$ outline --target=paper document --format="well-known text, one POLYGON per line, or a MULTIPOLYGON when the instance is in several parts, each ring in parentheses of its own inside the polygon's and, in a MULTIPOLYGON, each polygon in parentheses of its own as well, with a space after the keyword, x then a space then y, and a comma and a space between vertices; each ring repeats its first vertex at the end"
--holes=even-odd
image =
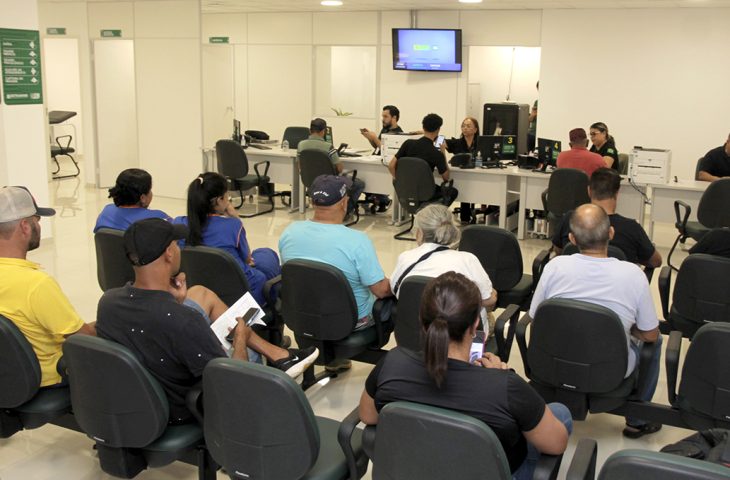
POLYGON ((242 316, 247 312, 249 308, 256 308, 260 311, 247 323, 248 326, 257 325, 266 325, 262 319, 265 314, 263 310, 258 304, 249 292, 247 292, 216 320, 211 324, 211 328, 223 346, 227 351, 233 345, 224 338, 229 334, 229 329, 233 329, 237 323, 236 318, 242 316))

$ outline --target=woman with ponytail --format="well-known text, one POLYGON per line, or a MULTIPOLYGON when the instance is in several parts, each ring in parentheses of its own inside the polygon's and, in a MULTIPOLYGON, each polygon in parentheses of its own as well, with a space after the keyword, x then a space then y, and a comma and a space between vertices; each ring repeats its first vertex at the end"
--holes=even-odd
POLYGON ((548 405, 530 386, 495 355, 487 353, 473 364, 469 362, 472 339, 476 334, 482 297, 476 285, 461 273, 447 272, 429 282, 425 288, 419 313, 423 329, 424 351, 419 353, 399 347, 392 349, 376 366, 366 380, 359 407, 360 419, 367 424, 377 424, 379 411, 388 403, 396 401, 409 401, 457 411, 481 420, 493 430, 503 447, 515 480, 531 479, 540 453, 556 455, 564 453, 572 425, 571 414, 564 405, 556 403, 548 405))
POLYGON ((262 306, 266 304, 263 294, 263 288, 266 281, 280 274, 281 270, 278 256, 271 248, 250 249, 242 222, 230 201, 225 177, 215 172, 207 172, 202 174, 192 181, 188 188, 187 209, 188 215, 176 218, 173 222, 186 224, 189 229, 189 236, 185 243, 195 246, 201 245, 223 249, 233 255, 245 272, 252 296, 262 306))
POLYGON ((592 144, 590 152, 597 153, 603 157, 607 167, 617 171, 619 170, 619 163, 618 152, 614 137, 609 133, 607 125, 602 122, 596 122, 590 126, 589 134, 592 144))

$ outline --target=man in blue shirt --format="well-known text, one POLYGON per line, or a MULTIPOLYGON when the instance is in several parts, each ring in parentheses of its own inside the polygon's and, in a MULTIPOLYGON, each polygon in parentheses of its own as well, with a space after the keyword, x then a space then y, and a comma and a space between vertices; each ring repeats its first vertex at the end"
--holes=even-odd
POLYGON ((315 179, 310 188, 310 195, 314 209, 314 219, 292 223, 282 234, 279 241, 279 250, 283 263, 293 259, 303 259, 321 262, 337 267, 347 279, 351 287, 357 304, 359 321, 356 326, 356 330, 372 325, 373 321, 371 313, 375 299, 392 296, 389 279, 385 275, 379 263, 373 244, 365 233, 345 227, 342 222, 347 210, 348 192, 352 184, 346 176, 322 175, 315 179))

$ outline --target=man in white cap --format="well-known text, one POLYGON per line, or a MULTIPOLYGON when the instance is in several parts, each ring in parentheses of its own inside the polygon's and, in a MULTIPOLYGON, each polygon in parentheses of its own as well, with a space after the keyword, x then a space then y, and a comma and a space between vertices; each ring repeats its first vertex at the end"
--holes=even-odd
POLYGON ((30 192, 24 187, 9 186, 0 188, 0 314, 14 323, 28 340, 39 360, 41 371, 41 387, 49 387, 66 382, 56 370, 58 360, 62 354, 62 345, 66 337, 78 333, 96 335, 95 324, 84 323, 52 277, 40 270, 40 265, 26 259, 27 252, 38 248, 40 243, 40 216, 54 216, 56 210, 38 207, 30 192))

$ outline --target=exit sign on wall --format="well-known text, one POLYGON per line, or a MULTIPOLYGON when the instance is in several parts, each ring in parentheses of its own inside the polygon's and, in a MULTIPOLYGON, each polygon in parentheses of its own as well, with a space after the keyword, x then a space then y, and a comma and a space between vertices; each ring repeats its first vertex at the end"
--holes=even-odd
POLYGON ((228 44, 229 42, 229 37, 225 36, 226 37, 209 37, 209 43, 214 44, 228 44))
POLYGON ((100 36, 104 38, 117 37, 121 37, 122 35, 122 31, 118 29, 106 29, 100 31, 100 36))

